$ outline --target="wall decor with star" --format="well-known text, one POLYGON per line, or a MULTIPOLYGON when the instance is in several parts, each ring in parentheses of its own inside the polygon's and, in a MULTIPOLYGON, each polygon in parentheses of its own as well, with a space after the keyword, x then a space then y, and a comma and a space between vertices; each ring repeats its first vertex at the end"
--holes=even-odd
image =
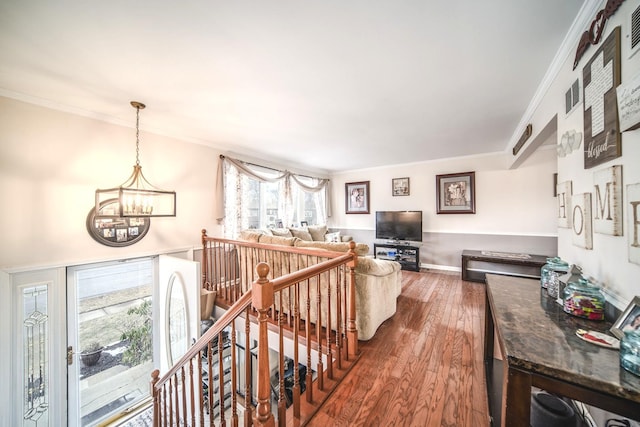
POLYGON ((617 26, 586 64, 583 69, 584 141, 584 168, 588 169, 621 156, 621 137, 618 120, 616 88, 621 82, 620 26, 617 26))

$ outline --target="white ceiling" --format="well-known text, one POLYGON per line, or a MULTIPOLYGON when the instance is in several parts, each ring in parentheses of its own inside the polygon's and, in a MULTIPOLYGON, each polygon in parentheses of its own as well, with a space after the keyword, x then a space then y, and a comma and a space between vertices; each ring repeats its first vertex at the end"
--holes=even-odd
POLYGON ((135 99, 148 105, 141 115, 141 129, 221 148, 225 151, 309 169, 331 172, 507 150, 522 117, 585 0, 516 0, 448 1, 422 0, 225 1, 215 0, 171 1, 1 0, 0 5, 0 94, 130 126, 135 125, 135 113, 128 102, 135 99))

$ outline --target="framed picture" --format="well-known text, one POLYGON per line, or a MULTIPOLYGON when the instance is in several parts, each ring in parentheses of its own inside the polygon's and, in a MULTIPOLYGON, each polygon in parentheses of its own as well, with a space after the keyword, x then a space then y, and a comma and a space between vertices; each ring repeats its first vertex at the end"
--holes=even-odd
POLYGON ((369 186, 369 181, 364 181, 360 182, 345 183, 345 198, 346 214, 369 214, 370 199, 369 186))
POLYGON ((640 331, 640 296, 636 296, 616 321, 610 329, 611 333, 619 339, 623 339, 624 332, 629 331, 640 331))
POLYGON ((437 214, 475 214, 475 172, 465 172, 461 173, 436 175, 437 214))
MULTIPOLYGON (((148 232, 150 225, 150 218, 141 217, 137 218, 133 217, 121 218, 96 218, 95 207, 90 210, 86 220, 86 228, 92 238, 99 243, 112 247, 122 247, 131 245, 142 239, 148 232)), ((118 208, 118 199, 110 199, 101 202, 100 207, 101 214, 116 212, 118 208)))
POLYGON ((396 178, 392 179, 392 196, 409 196, 410 193, 409 188, 409 178, 408 177, 404 178, 396 178))

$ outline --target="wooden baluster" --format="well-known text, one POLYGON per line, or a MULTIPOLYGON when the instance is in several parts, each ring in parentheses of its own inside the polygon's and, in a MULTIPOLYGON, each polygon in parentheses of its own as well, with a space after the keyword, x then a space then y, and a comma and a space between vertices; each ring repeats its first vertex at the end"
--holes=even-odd
MULTIPOLYGON (((278 425, 282 427, 286 426, 286 408, 284 376, 284 341, 283 337, 284 333, 284 321, 285 315, 281 312, 278 317, 279 319, 279 335, 278 339, 279 343, 279 382, 278 411, 278 425)), ((282 290, 279 294, 279 300, 281 309, 283 304, 282 290)))
POLYGON ((269 316, 268 312, 273 304, 273 284, 267 278, 269 271, 269 267, 266 263, 260 262, 256 268, 259 278, 252 284, 252 305, 258 312, 259 331, 258 350, 258 401, 254 420, 254 424, 258 426, 267 426, 271 427, 275 426, 274 418, 270 406, 270 375, 269 352, 267 321, 269 316))
POLYGON ((178 393, 176 396, 176 400, 181 401, 182 405, 182 418, 186 423, 187 419, 187 399, 186 394, 187 390, 186 383, 186 372, 184 366, 182 366, 180 371, 181 373, 181 395, 180 399, 178 393))
POLYGON ((353 255, 353 260, 348 263, 350 270, 350 279, 348 285, 348 303, 348 312, 347 337, 348 335, 347 344, 348 348, 346 353, 350 356, 355 356, 358 352, 358 335, 356 327, 355 318, 356 314, 355 287, 356 276, 355 275, 355 269, 357 265, 357 256, 355 252, 355 242, 351 241, 349 253, 353 255))
MULTIPOLYGON (((163 394, 162 403, 162 414, 163 412, 162 420, 164 420, 164 427, 167 427, 168 423, 169 413, 169 409, 167 406, 167 384, 163 385, 162 396, 163 394)), ((170 384, 170 379, 168 384, 169 386, 170 384)))
POLYGON ((253 406, 252 401, 252 391, 251 387, 252 373, 251 366, 252 362, 251 357, 251 352, 250 345, 251 347, 250 325, 251 325, 250 318, 250 308, 247 308, 245 314, 245 404, 244 423, 245 427, 251 427, 253 418, 252 411, 253 406))
POLYGON ((201 282, 203 287, 206 287, 206 284, 209 283, 209 288, 211 285, 208 280, 207 255, 208 255, 207 246, 207 233, 205 228, 201 230, 202 254, 202 269, 201 274, 202 278, 201 282))
MULTIPOLYGON (((327 280, 327 325, 326 329, 327 365, 327 378, 333 380, 333 363, 332 352, 331 337, 333 322, 332 323, 331 301, 332 301, 331 294, 332 287, 331 284, 331 273, 330 271, 326 273, 325 272, 327 280)), ((336 334, 338 329, 336 328, 336 334)), ((337 271, 337 269, 333 271, 337 271)))
POLYGON ((231 330, 231 376, 232 416, 231 423, 233 427, 238 427, 237 399, 237 395, 236 390, 238 390, 237 383, 237 371, 236 338, 236 334, 235 321, 231 323, 232 332, 231 330))
POLYGON ((213 346, 210 340, 207 345, 207 353, 208 381, 208 396, 207 409, 209 416, 209 425, 214 425, 214 387, 213 358, 213 346))
POLYGON ((299 363, 299 350, 300 304, 299 283, 294 284, 294 308, 293 306, 294 314, 293 324, 294 330, 293 338, 294 340, 294 367, 295 365, 294 374, 293 399, 293 410, 295 418, 300 418, 300 392, 299 363))
POLYGON ((195 392, 194 387, 197 380, 194 377, 194 373, 193 358, 189 360, 189 376, 190 392, 189 394, 190 398, 189 400, 191 416, 191 425, 196 425, 195 410, 195 392))
POLYGON ((336 317, 336 353, 337 365, 338 369, 342 369, 342 311, 343 313, 342 304, 342 281, 343 277, 342 275, 343 269, 341 265, 338 270, 338 276, 336 284, 336 310, 337 308, 336 317))
POLYGON ((316 336, 318 357, 317 370, 317 379, 318 389, 323 392, 324 388, 324 369, 323 358, 322 335, 322 307, 321 284, 321 277, 319 276, 315 276, 316 284, 316 308, 317 312, 316 327, 316 336))
POLYGON ((200 350, 198 354, 197 364, 198 372, 198 389, 199 403, 200 423, 199 425, 203 426, 205 421, 204 420, 204 411, 205 413, 204 404, 204 398, 203 387, 204 385, 203 378, 202 359, 204 350, 200 350))
POLYGON ((173 384, 174 392, 173 396, 174 400, 174 406, 176 425, 177 425, 182 422, 181 417, 180 411, 179 392, 179 379, 177 371, 173 376, 174 380, 173 384))
POLYGON ((311 284, 309 280, 306 280, 306 307, 305 330, 305 335, 307 356, 307 360, 306 389, 306 398, 307 402, 312 402, 313 398, 312 387, 311 388, 312 381, 311 368, 312 364, 311 355, 311 332, 310 328, 311 320, 311 316, 310 309, 311 305, 310 298, 310 286, 311 284))
POLYGON ((153 404, 153 427, 160 427, 159 423, 160 405, 159 392, 155 387, 159 379, 159 371, 160 370, 156 369, 152 371, 151 377, 150 390, 152 398, 153 404))
POLYGON ((221 427, 226 426, 225 411, 225 399, 224 362, 223 352, 224 346, 224 337, 222 331, 218 336, 218 377, 220 417, 220 423, 221 427))
POLYGON ((174 414, 173 405, 173 390, 172 385, 174 377, 170 378, 169 377, 168 385, 168 389, 169 395, 168 399, 169 405, 168 409, 169 413, 169 418, 168 420, 170 425, 176 425, 173 418, 174 414))

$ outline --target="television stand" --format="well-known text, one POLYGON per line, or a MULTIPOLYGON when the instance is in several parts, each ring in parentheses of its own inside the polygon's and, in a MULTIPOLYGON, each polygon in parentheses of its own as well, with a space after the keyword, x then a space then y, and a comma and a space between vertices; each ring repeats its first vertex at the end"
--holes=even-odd
POLYGON ((420 269, 420 247, 406 243, 396 242, 390 243, 374 243, 374 257, 378 259, 390 260, 399 262, 404 270, 419 271, 420 269))

